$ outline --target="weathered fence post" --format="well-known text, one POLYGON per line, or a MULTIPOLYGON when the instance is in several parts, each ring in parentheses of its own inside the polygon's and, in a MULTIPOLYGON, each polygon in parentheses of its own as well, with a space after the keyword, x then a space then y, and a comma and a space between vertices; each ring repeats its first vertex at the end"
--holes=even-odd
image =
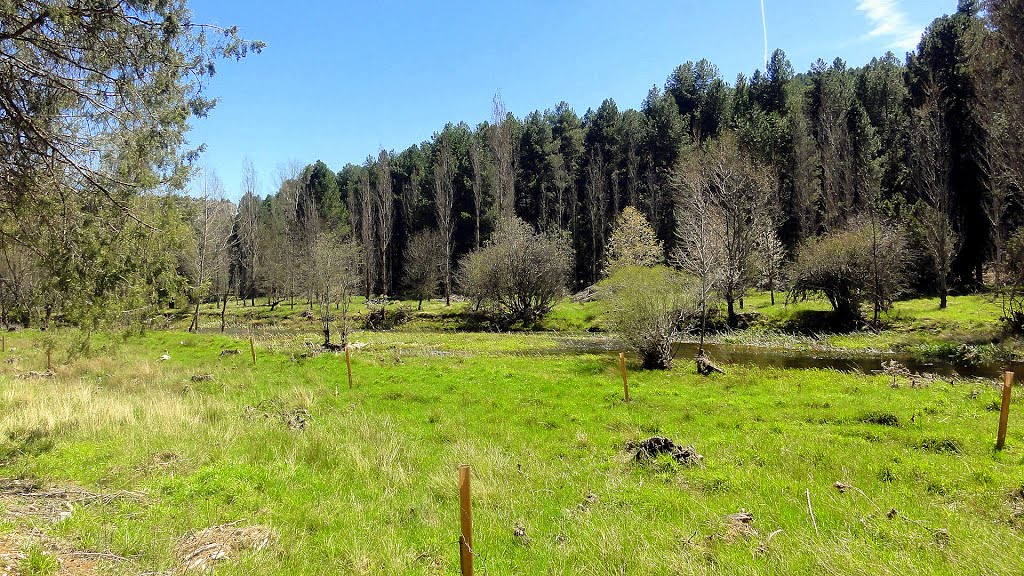
POLYGON ((630 402, 628 383, 627 372, 626 367, 625 354, 620 352, 619 357, 620 370, 621 372, 624 390, 624 402, 630 402))
POLYGON ((353 387, 353 382, 351 364, 350 359, 349 346, 347 342, 344 347, 347 370, 349 389, 351 390, 353 387))
POLYGON ((257 362, 256 352, 254 342, 254 337, 250 332, 249 338, 252 360, 254 366, 256 366, 257 362))
POLYGON ((1013 385, 1014 373, 1008 371, 1004 373, 1004 380, 1002 392, 1002 400, 996 448, 998 451, 1004 447, 1007 428, 1009 411, 1013 385))
POLYGON ((2 349, 0 349, 0 351, 5 352, 6 352, 6 335, 4 334, 0 336, 0 340, 2 340, 2 349))
POLYGON ((46 365, 47 371, 52 371, 52 346, 48 346, 46 352, 46 365))
POLYGON ((461 575, 466 576, 473 576, 472 527, 471 495, 470 486, 470 473, 471 469, 469 465, 464 464, 459 466, 460 513, 460 533, 459 542, 461 575))

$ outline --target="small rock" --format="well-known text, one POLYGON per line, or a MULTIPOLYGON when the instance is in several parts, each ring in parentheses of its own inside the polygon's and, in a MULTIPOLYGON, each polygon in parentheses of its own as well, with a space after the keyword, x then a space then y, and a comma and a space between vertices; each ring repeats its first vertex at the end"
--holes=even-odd
POLYGON ((848 484, 843 483, 839 481, 834 482, 834 487, 841 493, 845 493, 850 487, 850 485, 848 484))
POLYGON ((158 362, 162 362, 166 361, 170 359, 170 356, 166 354, 164 354, 157 359, 158 362))

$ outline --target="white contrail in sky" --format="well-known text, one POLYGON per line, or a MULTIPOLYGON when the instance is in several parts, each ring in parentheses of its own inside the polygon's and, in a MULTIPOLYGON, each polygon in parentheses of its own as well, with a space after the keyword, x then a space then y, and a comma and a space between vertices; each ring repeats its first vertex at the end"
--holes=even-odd
POLYGON ((764 0, 761 0, 761 11, 763 28, 764 36, 764 63, 765 69, 767 72, 768 60, 768 48, 767 31, 765 13, 764 0))

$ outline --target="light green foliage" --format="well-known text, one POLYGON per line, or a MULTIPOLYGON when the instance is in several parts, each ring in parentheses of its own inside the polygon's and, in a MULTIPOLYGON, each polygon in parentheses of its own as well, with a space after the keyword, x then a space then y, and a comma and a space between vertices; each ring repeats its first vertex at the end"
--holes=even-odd
POLYGON ((27 576, 56 576, 60 570, 60 565, 56 557, 51 554, 46 552, 38 543, 32 543, 24 552, 24 556, 20 563, 20 574, 27 576))
POLYGON ((641 266, 650 267, 664 262, 664 249, 663 244, 657 237, 656 233, 644 215, 634 207, 628 205, 616 219, 606 250, 605 275, 612 275, 617 268, 625 266, 641 266))
POLYGON ((683 274, 664 266, 649 268, 633 266, 629 267, 619 267, 615 273, 600 285, 606 296, 608 326, 628 348, 637 353, 645 368, 670 368, 673 360, 671 346, 674 337, 678 336, 680 327, 692 321, 697 315, 696 299, 694 295, 693 280, 683 274))
MULTIPOLYGON (((345 378, 343 355, 302 356, 304 335, 259 335, 257 368, 245 356, 219 357, 219 349, 245 347, 244 340, 168 331, 126 341, 97 337, 97 357, 59 365, 55 380, 12 380, 17 367, 0 363, 0 438, 8 476, 28 476, 96 491, 137 490, 147 493, 145 500, 105 499, 77 508, 58 527, 40 526, 88 549, 131 557, 131 573, 175 570, 175 547, 188 532, 236 520, 269 526, 281 536, 271 549, 217 567, 220 574, 307 574, 332 566, 342 573, 432 574, 457 572, 457 464, 472 464, 477 568, 488 573, 633 574, 1015 574, 1021 567, 1014 512, 1023 469, 1013 447, 1024 445, 1024 434, 1011 424, 1007 453, 991 451, 997 414, 986 409, 999 395, 987 382, 936 383, 926 388, 890 388, 891 378, 822 371, 790 371, 730 366, 727 374, 703 379, 684 367, 671 371, 641 371, 630 361, 631 404, 623 403, 614 354, 586 352, 601 340, 534 334, 496 335, 356 333, 353 340, 367 345, 352 355, 357 389, 334 397, 334 383, 345 378), (624 445, 654 434, 692 445, 705 457, 702 466, 686 468, 664 459, 636 465, 624 445), (732 534, 725 517, 744 509, 753 514, 755 534, 732 534), (280 416, 300 408, 312 414, 305 431, 290 430, 280 416), (213 374, 214 382, 192 383, 192 374, 213 374), (270 415, 246 418, 250 405, 270 415), (807 514, 809 490, 818 530, 807 514), (855 487, 839 493, 836 481, 855 487), (512 536, 517 523, 527 538, 512 536)), ((23 367, 40 360, 37 335, 26 331, 12 340, 23 367)))

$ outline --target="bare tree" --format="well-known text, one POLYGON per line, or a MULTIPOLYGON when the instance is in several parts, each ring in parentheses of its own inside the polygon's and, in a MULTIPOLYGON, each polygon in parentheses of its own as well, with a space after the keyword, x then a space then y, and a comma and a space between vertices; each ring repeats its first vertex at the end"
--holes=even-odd
POLYGON ((770 303, 775 306, 775 291, 780 288, 782 272, 782 265, 785 258, 785 248, 779 238, 773 225, 759 226, 755 239, 756 245, 757 263, 760 285, 770 291, 770 303))
POLYGON ((268 243, 275 254, 273 258, 268 258, 266 264, 271 268, 270 281, 279 295, 280 301, 290 300, 290 306, 294 308, 296 295, 301 289, 309 267, 307 263, 310 253, 304 246, 310 232, 304 229, 302 213, 303 195, 307 193, 302 177, 303 167, 298 161, 292 161, 287 164, 278 166, 277 174, 278 191, 271 216, 274 243, 268 243))
POLYGON ((791 297, 798 298, 813 292, 823 294, 831 303, 838 328, 853 328, 862 320, 861 305, 868 298, 886 310, 903 289, 904 273, 907 261, 904 237, 897 228, 883 221, 876 222, 862 215, 850 220, 845 228, 832 231, 804 243, 798 251, 791 268, 791 297))
POLYGON ((846 85, 830 72, 825 72, 818 95, 817 112, 815 116, 815 124, 818 147, 820 154, 820 177, 823 206, 822 214, 826 228, 830 230, 843 227, 852 211, 855 199, 855 190, 851 160, 852 143, 847 118, 849 94, 845 94, 846 85))
POLYGON ((976 139, 972 148, 985 183, 985 191, 982 206, 990 228, 990 237, 996 284, 1001 286, 1006 265, 1004 256, 1008 240, 1007 221, 1011 206, 1017 201, 1016 196, 1024 184, 1024 122, 1014 110, 1015 101, 1024 96, 1024 77, 1014 80, 1013 74, 1003 70, 1000 60, 999 40, 1003 34, 984 34, 983 39, 976 47, 979 65, 972 66, 976 95, 976 119, 982 130, 982 136, 976 139))
POLYGON ((444 267, 443 254, 437 249, 443 242, 438 232, 432 229, 428 229, 413 234, 409 239, 405 254, 404 283, 410 294, 418 300, 418 309, 422 309, 422 300, 433 298, 442 281, 442 276, 444 267))
POLYGON ((362 173, 359 196, 360 196, 358 221, 362 252, 363 287, 365 296, 368 301, 371 299, 374 282, 376 278, 376 254, 374 250, 377 236, 374 212, 374 199, 370 179, 370 171, 372 164, 372 159, 368 159, 367 164, 362 173))
POLYGON ((699 353, 703 353, 709 308, 717 301, 717 289, 724 279, 724 264, 725 257, 722 244, 719 240, 724 232, 725 226, 724 220, 711 199, 711 189, 707 184, 709 176, 704 165, 692 159, 679 167, 675 175, 675 181, 680 197, 676 205, 676 246, 672 256, 674 263, 697 279, 693 287, 693 296, 699 319, 699 353))
POLYGON ((434 196, 437 223, 442 244, 441 248, 444 256, 443 271, 443 279, 445 290, 446 306, 450 306, 452 289, 452 262, 454 246, 453 239, 455 223, 453 210, 454 200, 454 165, 450 143, 446 132, 441 132, 438 142, 434 168, 434 196))
POLYGON ((343 348, 347 343, 350 330, 350 310, 352 297, 358 289, 360 273, 358 247, 350 242, 346 242, 340 234, 328 232, 321 232, 314 243, 312 257, 314 265, 311 280, 321 322, 325 348, 343 348), (341 323, 341 345, 331 344, 331 322, 337 319, 341 323), (338 319, 332 312, 332 304, 338 313, 338 319))
POLYGON ((556 199, 555 200, 555 227, 559 229, 564 229, 567 224, 567 214, 571 209, 571 200, 567 198, 572 185, 572 176, 569 169, 566 164, 566 160, 562 154, 556 154, 553 158, 553 184, 555 188, 556 199))
POLYGON ((240 255, 244 279, 240 281, 239 294, 241 298, 250 298, 254 306, 257 290, 257 283, 260 276, 263 256, 263 244, 264 236, 261 229, 261 207, 258 176, 250 159, 246 158, 243 162, 243 194, 238 207, 238 251, 240 255))
POLYGON ((199 330, 199 313, 201 304, 210 293, 212 280, 226 277, 226 271, 221 269, 227 265, 228 245, 233 208, 223 197, 223 186, 215 173, 209 172, 201 177, 198 194, 194 201, 195 212, 193 219, 194 236, 186 266, 189 278, 189 297, 193 307, 193 317, 188 331, 195 332, 199 330))
POLYGON ((389 251, 394 229, 394 198, 392 190, 392 179, 390 159, 389 153, 382 149, 379 154, 377 169, 377 176, 375 202, 376 229, 377 229, 381 283, 383 296, 387 296, 390 292, 391 285, 389 251))
POLYGON ((603 155, 599 148, 595 148, 591 153, 587 168, 586 196, 587 200, 587 206, 590 218, 591 246, 591 282, 598 280, 598 268, 602 259, 602 253, 604 244, 605 212, 608 192, 603 155))
POLYGON ((490 131, 490 143, 495 162, 495 180, 494 191, 497 216, 496 221, 501 222, 515 215, 515 182, 518 157, 516 146, 513 120, 505 107, 500 94, 495 94, 493 101, 493 124, 490 131))
POLYGON ((469 153, 470 161, 473 173, 472 186, 474 201, 475 235, 475 248, 481 247, 481 215, 483 199, 483 185, 485 170, 483 154, 484 156, 484 151, 480 141, 480 136, 477 134, 471 137, 469 149, 469 153))
POLYGON ((33 251, 19 243, 0 235, 0 289, 0 324, 5 330, 14 322, 19 322, 26 328, 30 325, 34 309, 39 307, 39 296, 43 290, 45 274, 39 263, 37 255, 33 251))
POLYGON ((938 86, 931 82, 926 88, 926 99, 918 110, 912 134, 915 152, 914 165, 914 183, 919 199, 915 206, 915 224, 927 254, 931 261, 940 298, 940 309, 946 308, 952 262, 958 248, 959 240, 950 217, 952 194, 950 170, 952 160, 948 132, 941 103, 941 94, 938 86))
POLYGON ((493 237, 482 248, 467 255, 459 262, 466 292, 492 304, 504 314, 509 321, 529 324, 541 319, 565 293, 565 287, 571 265, 571 251, 561 239, 541 233, 535 233, 530 225, 517 217, 501 222, 493 237))
MULTIPOLYGON (((718 288, 726 302, 729 326, 738 326, 735 304, 753 284, 756 277, 756 249, 762 228, 772 225, 769 212, 771 193, 775 185, 768 170, 756 164, 742 153, 733 137, 724 134, 717 142, 712 142, 696 157, 683 163, 677 170, 682 196, 676 218, 682 218, 684 228, 676 232, 685 248, 693 239, 681 237, 698 232, 700 240, 718 245, 705 253, 719 257, 718 288), (691 216, 685 213, 692 210, 698 214, 691 216)), ((700 271, 712 263, 702 261, 704 252, 699 250, 689 259, 698 259, 700 271)))
POLYGON ((789 199, 790 209, 799 238, 809 238, 815 233, 817 224, 817 206, 820 195, 820 183, 817 168, 819 159, 817 147, 809 132, 809 123, 804 113, 798 109, 789 114, 789 125, 793 143, 793 167, 791 195, 789 199))

